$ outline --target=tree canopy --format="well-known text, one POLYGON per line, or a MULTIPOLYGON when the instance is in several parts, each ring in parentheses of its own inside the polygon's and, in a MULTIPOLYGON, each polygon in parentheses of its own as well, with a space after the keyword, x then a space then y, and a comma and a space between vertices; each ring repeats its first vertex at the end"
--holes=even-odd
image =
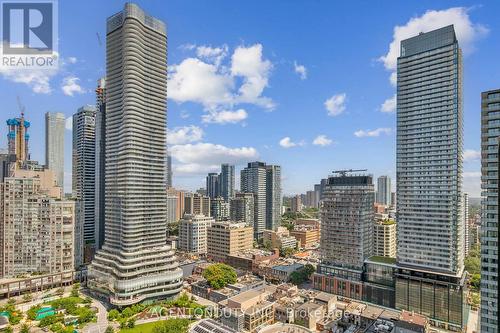
POLYGON ((237 275, 235 270, 231 266, 221 263, 217 263, 211 265, 207 267, 203 273, 203 276, 207 281, 212 288, 216 289, 220 289, 224 287, 229 284, 235 283, 237 280, 237 275))

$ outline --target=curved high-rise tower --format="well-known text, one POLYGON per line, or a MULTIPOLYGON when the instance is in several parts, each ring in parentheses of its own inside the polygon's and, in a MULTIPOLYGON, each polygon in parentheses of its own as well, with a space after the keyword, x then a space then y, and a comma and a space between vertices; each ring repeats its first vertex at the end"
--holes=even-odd
POLYGON ((166 244, 166 202, 165 180, 166 136, 166 86, 167 82, 166 47, 166 28, 163 22, 146 14, 136 4, 126 3, 124 10, 107 19, 106 127, 105 170, 105 235, 104 244, 89 267, 89 286, 93 289, 107 294, 112 305, 124 306, 150 299, 164 298, 175 295, 181 290, 182 274, 173 252, 166 244))

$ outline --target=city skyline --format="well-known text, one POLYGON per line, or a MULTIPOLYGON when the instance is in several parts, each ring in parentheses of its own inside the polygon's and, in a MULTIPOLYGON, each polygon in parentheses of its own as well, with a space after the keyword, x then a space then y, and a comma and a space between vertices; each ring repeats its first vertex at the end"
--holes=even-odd
MULTIPOLYGON (((348 4, 316 4, 325 7, 318 23, 313 27, 302 27, 301 33, 309 35, 312 28, 321 32, 306 43, 308 50, 288 46, 292 37, 286 37, 274 27, 269 35, 251 30, 276 9, 275 5, 266 5, 264 18, 258 18, 254 9, 241 6, 236 10, 234 20, 246 13, 246 23, 239 31, 222 33, 222 26, 216 25, 208 32, 196 25, 184 32, 180 31, 191 20, 198 20, 202 24, 209 24, 221 15, 218 10, 207 8, 206 17, 194 13, 191 18, 175 14, 193 5, 173 2, 164 7, 139 1, 140 6, 169 23, 169 62, 171 78, 170 84, 168 125, 174 172, 173 187, 194 190, 201 186, 207 173, 217 171, 221 163, 236 164, 235 183, 239 184, 239 171, 248 162, 259 160, 282 166, 283 194, 303 193, 333 169, 348 167, 367 167, 365 160, 371 159, 368 171, 375 176, 388 175, 395 180, 395 114, 381 111, 389 111, 391 103, 383 103, 396 92, 388 79, 392 71, 390 44, 393 40, 394 26, 405 27, 404 36, 456 22, 458 38, 464 40, 464 112, 465 138, 464 189, 472 198, 479 197, 479 117, 478 98, 480 91, 495 88, 494 78, 498 76, 498 68, 482 70, 480 64, 489 62, 498 49, 495 32, 498 26, 491 13, 497 5, 489 2, 478 8, 467 2, 453 9, 443 4, 424 2, 409 7, 395 3, 389 11, 386 22, 378 22, 376 8, 373 17, 358 23, 351 34, 340 36, 329 31, 342 22, 337 11, 350 11, 348 4), (217 65, 236 71, 228 80, 233 85, 230 96, 241 98, 230 102, 232 109, 219 99, 214 101, 217 112, 207 111, 212 102, 175 84, 175 75, 194 75, 189 65, 198 64, 201 69, 217 65), (263 89, 258 96, 242 96, 241 89, 250 74, 261 80, 263 89), (249 73, 239 71, 234 61, 245 56, 257 61, 256 71, 249 73), (377 20, 377 29, 361 36, 357 33, 372 23, 377 20), (347 77, 344 72, 349 65, 361 67, 347 77), (345 49, 335 47, 345 41, 345 36, 351 39, 345 49), (310 123, 302 121, 303 110, 307 110, 310 123), (328 46, 316 42, 326 38, 332 41, 328 46), (367 81, 355 89, 361 77, 367 81), (434 22, 428 18, 433 13, 437 18, 434 22), (326 21, 334 25, 326 30, 326 21), (311 163, 301 163, 306 156, 311 163), (210 149, 216 153, 205 154, 210 149)), ((100 46, 95 34, 105 35, 103 23, 107 14, 119 9, 118 3, 100 4, 95 16, 95 29, 79 32, 62 15, 60 28, 63 64, 61 71, 43 82, 35 78, 29 84, 12 82, 15 76, 2 73, 3 99, 8 111, 6 118, 18 117, 15 95, 19 95, 26 107, 26 116, 31 122, 30 152, 33 160, 44 160, 44 135, 43 116, 46 111, 63 112, 68 118, 82 105, 95 103, 95 81, 104 74, 104 46, 100 46), (78 35, 85 49, 71 41, 72 34, 78 35), (46 84, 50 84, 51 94, 43 94, 46 84)), ((88 6, 60 3, 61 14, 77 7, 81 11, 93 10, 98 4, 90 2, 88 6)), ((277 15, 278 22, 284 23, 300 13, 300 8, 290 5, 290 17, 277 15)), ((71 186, 71 165, 65 164, 65 181, 66 193, 71 186)), ((71 148, 66 143, 65 160, 70 162, 71 148)), ((66 131, 65 143, 71 142, 71 132, 66 131)), ((219 84, 223 75, 211 77, 219 84)), ((1 136, 0 145, 5 147, 6 137, 1 136)), ((223 3, 220 8, 232 8, 223 3)), ((360 13, 364 18, 367 10, 360 13)))

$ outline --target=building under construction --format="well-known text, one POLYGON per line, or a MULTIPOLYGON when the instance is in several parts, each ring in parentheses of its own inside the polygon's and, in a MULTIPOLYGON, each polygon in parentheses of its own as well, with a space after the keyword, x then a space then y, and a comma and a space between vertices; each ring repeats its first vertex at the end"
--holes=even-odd
POLYGON ((8 132, 8 154, 15 155, 17 161, 25 161, 30 159, 29 154, 29 137, 28 130, 30 126, 30 122, 24 118, 24 113, 21 113, 21 117, 17 118, 12 118, 7 120, 8 132))

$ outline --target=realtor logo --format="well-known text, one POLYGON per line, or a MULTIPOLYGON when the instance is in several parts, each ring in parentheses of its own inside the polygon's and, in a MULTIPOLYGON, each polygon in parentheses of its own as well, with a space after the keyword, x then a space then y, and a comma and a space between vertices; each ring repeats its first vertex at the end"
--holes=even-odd
POLYGON ((57 65, 57 38, 56 34, 57 30, 57 2, 50 0, 38 1, 34 0, 30 1, 19 1, 12 0, 1 2, 1 34, 2 38, 1 53, 2 58, 0 66, 4 68, 34 68, 53 67, 57 65))

